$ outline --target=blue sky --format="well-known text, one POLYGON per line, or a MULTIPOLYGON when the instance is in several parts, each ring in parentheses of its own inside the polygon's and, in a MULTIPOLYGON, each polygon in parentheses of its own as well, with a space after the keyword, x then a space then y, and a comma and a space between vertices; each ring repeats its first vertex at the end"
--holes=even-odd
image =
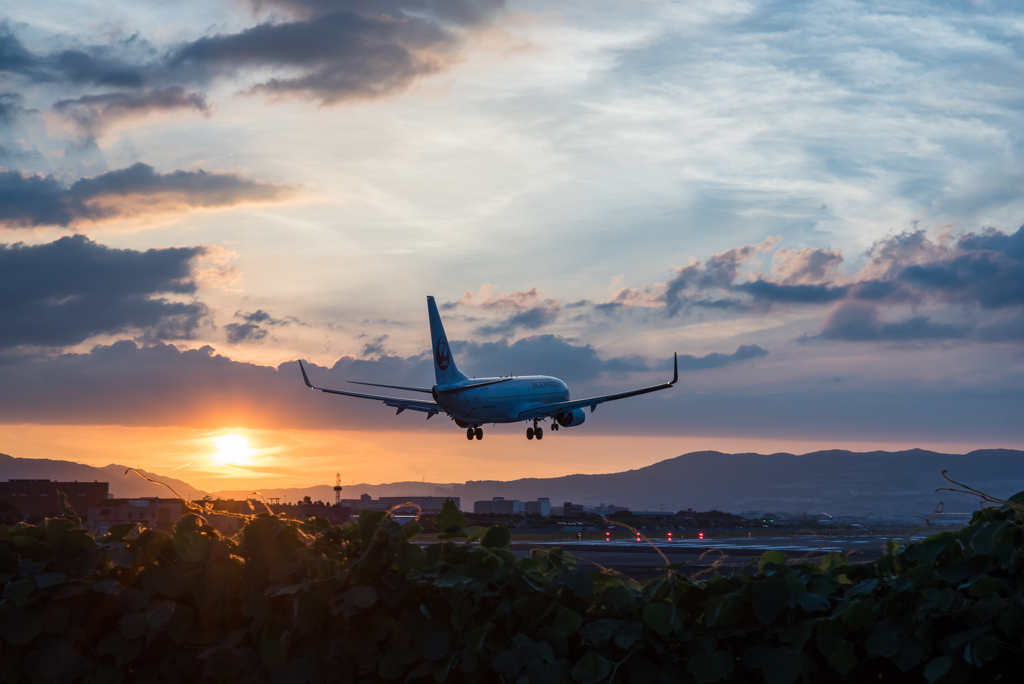
MULTIPOLYGON (((564 378, 578 396, 663 380, 673 351, 685 355, 677 389, 603 408, 577 433, 564 432, 552 457, 576 469, 610 470, 613 457, 587 463, 585 455, 608 436, 654 439, 636 466, 695 447, 762 451, 807 446, 1021 446, 1024 319, 1024 203, 1021 147, 1024 15, 1013 3, 731 2, 551 3, 452 0, 256 1, 11 5, 0 19, 0 334, 0 409, 14 456, 55 455, 77 426, 121 444, 125 429, 150 431, 155 444, 177 429, 185 446, 153 456, 152 466, 179 467, 209 434, 257 429, 264 476, 284 474, 283 455, 358 439, 369 455, 423 447, 417 475, 442 480, 435 456, 457 448, 470 477, 529 468, 518 428, 470 453, 454 426, 304 391, 293 361, 307 358, 322 385, 353 379, 429 385, 424 295, 438 297, 460 366, 477 375, 548 373, 564 378)), ((366 479, 395 479, 366 465, 366 479)))

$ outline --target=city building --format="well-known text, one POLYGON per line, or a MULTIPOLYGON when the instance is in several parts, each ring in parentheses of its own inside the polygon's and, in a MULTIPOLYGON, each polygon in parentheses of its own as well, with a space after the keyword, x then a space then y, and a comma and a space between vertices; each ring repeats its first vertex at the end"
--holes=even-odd
POLYGON ((493 497, 492 501, 480 501, 474 502, 474 514, 493 514, 506 515, 525 514, 525 503, 519 500, 507 500, 502 497, 493 497))
POLYGON ((494 497, 491 501, 474 501, 473 514, 522 515, 538 515, 546 517, 551 516, 551 506, 548 498, 541 498, 535 501, 525 502, 518 500, 507 500, 502 497, 494 497))
POLYGON ((59 482, 46 479, 11 479, 6 482, 0 482, 0 499, 6 500, 28 519, 40 520, 47 517, 60 517, 61 513, 58 501, 58 492, 64 493, 73 511, 83 520, 87 519, 89 509, 99 505, 109 498, 109 482, 59 482))
POLYGON ((395 496, 381 497, 375 500, 370 495, 363 493, 359 499, 340 499, 340 505, 349 508, 356 515, 363 510, 371 510, 386 511, 396 507, 411 504, 419 507, 422 514, 432 514, 441 512, 444 502, 451 498, 456 507, 460 506, 460 497, 424 496, 395 496))
POLYGON ((549 498, 539 498, 535 501, 529 501, 525 503, 525 513, 528 515, 538 515, 544 517, 549 517, 551 514, 551 508, 549 498))
POLYGON ((566 517, 572 517, 578 515, 582 515, 584 512, 584 506, 581 504, 573 504, 570 500, 563 503, 561 516, 566 517))

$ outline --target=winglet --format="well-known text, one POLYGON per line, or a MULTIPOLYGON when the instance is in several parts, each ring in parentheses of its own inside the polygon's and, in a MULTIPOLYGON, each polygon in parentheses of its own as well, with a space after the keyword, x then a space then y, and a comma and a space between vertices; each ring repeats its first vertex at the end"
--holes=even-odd
POLYGON ((301 370, 304 381, 307 387, 311 389, 316 389, 311 383, 307 375, 301 360, 298 361, 300 366, 300 370, 301 370))
POLYGON ((678 354, 674 352, 674 374, 673 378, 669 384, 670 385, 675 385, 678 381, 678 354))

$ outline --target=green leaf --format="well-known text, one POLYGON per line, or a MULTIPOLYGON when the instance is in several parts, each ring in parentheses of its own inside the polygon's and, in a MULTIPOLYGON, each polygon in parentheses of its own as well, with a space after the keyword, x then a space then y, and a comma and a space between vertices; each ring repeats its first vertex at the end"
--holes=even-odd
POLYGON ((632 648, 641 638, 643 634, 643 623, 639 622, 631 622, 616 631, 614 638, 616 646, 625 650, 632 648))
POLYGON ((33 581, 26 579, 9 582, 4 586, 3 597, 11 602, 17 607, 24 607, 30 602, 30 598, 36 589, 36 585, 33 581))
POLYGON ((694 677, 698 684, 706 684, 726 679, 732 672, 735 660, 730 652, 719 650, 714 652, 700 651, 691 656, 687 663, 687 669, 694 677))
POLYGON ((507 549, 511 541, 511 534, 508 528, 501 526, 495 526, 488 529, 481 542, 482 546, 492 549, 507 549))
POLYGON ((610 671, 610 664, 606 659, 589 649, 572 669, 572 678, 581 684, 595 684, 605 679, 608 675, 610 671))
POLYGON ((828 657, 828 663, 843 676, 847 675, 858 663, 854 646, 852 643, 844 639, 839 642, 828 657))
POLYGON ((187 562, 198 562, 205 559, 210 542, 210 539, 199 532, 192 530, 184 531, 180 530, 175 532, 173 537, 174 545, 180 558, 187 562))
POLYGON ((558 632, 564 636, 568 636, 573 634, 579 629, 583 622, 582 616, 578 613, 570 609, 564 609, 556 618, 553 625, 558 632))
POLYGON ((650 603, 644 606, 643 613, 644 621, 648 628, 657 633, 664 636, 670 634, 672 620, 675 609, 671 604, 660 602, 650 603))
POLYGON ((762 672, 766 684, 791 684, 797 680, 803 669, 803 656, 790 648, 783 646, 775 649, 767 654, 762 668, 762 672))
POLYGON ((466 536, 464 530, 468 525, 468 520, 462 513, 450 498, 443 503, 442 511, 435 516, 434 521, 434 525, 441 533, 440 538, 449 538, 466 536))
POLYGON ((259 653, 261 661, 266 667, 271 668, 276 667, 285 663, 288 657, 290 637, 290 633, 287 631, 279 635, 266 635, 260 642, 259 649, 259 653))
POLYGON ((766 625, 771 624, 788 604, 791 597, 789 585, 781 576, 775 575, 759 580, 755 580, 751 587, 751 600, 753 612, 759 621, 766 625))
POLYGON ((366 585, 357 585, 347 590, 343 595, 345 603, 356 608, 363 609, 370 607, 379 600, 379 593, 374 587, 366 585))
POLYGON ((893 658, 901 651, 900 631, 889 620, 883 619, 877 623, 865 643, 867 654, 871 657, 893 658))
POLYGON ((952 664, 952 658, 946 654, 933 659, 924 668, 923 674, 927 682, 930 684, 944 675, 949 671, 952 664))
POLYGON ((0 638, 7 644, 30 644, 42 630, 42 623, 39 616, 35 611, 23 609, 15 609, 0 615, 0 638))
POLYGON ((760 571, 764 571, 767 566, 772 564, 782 566, 786 565, 789 560, 789 556, 781 551, 773 550, 769 550, 762 555, 758 567, 760 571))
POLYGON ((166 600, 154 603, 148 607, 144 614, 145 620, 151 629, 156 629, 162 626, 173 617, 176 605, 174 601, 166 600))

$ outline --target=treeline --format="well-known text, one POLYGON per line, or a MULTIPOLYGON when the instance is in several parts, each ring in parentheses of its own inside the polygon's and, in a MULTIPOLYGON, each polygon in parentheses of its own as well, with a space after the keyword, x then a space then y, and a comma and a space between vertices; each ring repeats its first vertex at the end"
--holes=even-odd
POLYGON ((417 522, 402 527, 382 513, 363 512, 357 522, 334 528, 321 519, 299 522, 263 515, 250 518, 235 538, 223 538, 197 514, 183 516, 171 534, 124 525, 97 539, 68 519, 49 519, 38 525, 0 526, 0 649, 0 680, 14 682, 218 681, 223 682, 694 682, 990 682, 1019 680, 1024 622, 1021 494, 1006 505, 979 511, 968 526, 906 547, 890 540, 880 561, 855 565, 839 554, 811 563, 792 562, 779 551, 755 559, 756 571, 694 581, 667 567, 663 576, 642 586, 627 577, 578 564, 559 548, 519 560, 508 551, 508 529, 472 527, 452 504, 433 519, 446 541, 422 547, 411 540, 419 530, 417 522))

